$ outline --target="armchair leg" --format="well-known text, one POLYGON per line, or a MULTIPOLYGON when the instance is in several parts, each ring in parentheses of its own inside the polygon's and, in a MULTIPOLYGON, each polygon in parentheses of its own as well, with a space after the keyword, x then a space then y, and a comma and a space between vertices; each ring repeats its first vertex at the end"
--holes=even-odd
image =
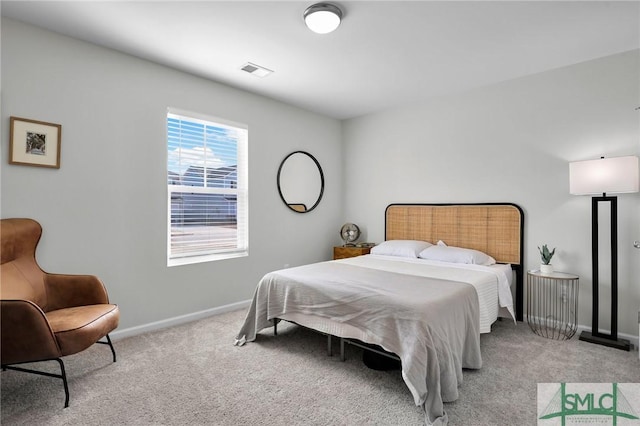
MULTIPOLYGON (((54 358, 56 359, 44 360, 42 361, 57 361, 60 366, 61 374, 56 374, 15 366, 19 364, 7 365, 3 364, 1 367, 2 371, 11 370, 35 374, 50 377, 62 379, 65 393, 65 403, 64 408, 68 407, 70 398, 66 372, 62 358, 54 358)), ((116 362, 116 353, 108 333, 106 336, 107 341, 98 341, 97 343, 109 345, 113 356, 113 362, 116 362)))
POLYGON ((102 341, 99 341, 95 343, 105 344, 109 345, 113 356, 113 362, 116 362, 116 353, 114 347, 108 334, 105 336, 107 340, 106 342, 102 341))
POLYGON ((68 385, 65 368, 62 359, 58 358, 55 360, 57 360, 60 366, 61 372, 61 377, 63 381, 63 383, 65 394, 65 404, 64 408, 67 408, 69 405, 69 390, 68 385))
POLYGON ((65 368, 62 359, 58 358, 54 358, 56 359, 44 360, 42 361, 56 361, 60 364, 61 374, 56 374, 18 367, 14 365, 2 365, 2 371, 11 370, 29 373, 55 378, 59 378, 63 380, 64 389, 65 393, 65 403, 64 408, 67 408, 69 405, 69 391, 65 368))

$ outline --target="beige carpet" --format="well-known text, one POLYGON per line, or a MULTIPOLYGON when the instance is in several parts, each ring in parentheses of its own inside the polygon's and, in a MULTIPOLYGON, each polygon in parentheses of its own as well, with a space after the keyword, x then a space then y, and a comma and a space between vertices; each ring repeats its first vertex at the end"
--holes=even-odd
MULTIPOLYGON (((65 358, 71 396, 69 408, 63 409, 64 394, 60 380, 6 370, 1 375, 1 424, 8 425, 422 425, 423 419, 398 371, 379 372, 363 366, 361 349, 347 345, 347 362, 326 355, 326 338, 291 324, 282 324, 278 337, 265 330, 255 342, 240 348, 231 345, 245 315, 244 309, 188 324, 115 342, 119 360, 113 364, 108 346, 96 345, 83 353, 65 358)), ((630 353, 578 341, 577 337, 565 343, 534 336, 526 324, 503 321, 495 324, 491 334, 482 336, 483 369, 465 371, 458 402, 444 404, 452 425, 536 425, 536 395, 538 382, 640 382, 640 365, 637 352, 630 353)), ((39 363, 40 367, 57 373, 57 362, 39 363)))

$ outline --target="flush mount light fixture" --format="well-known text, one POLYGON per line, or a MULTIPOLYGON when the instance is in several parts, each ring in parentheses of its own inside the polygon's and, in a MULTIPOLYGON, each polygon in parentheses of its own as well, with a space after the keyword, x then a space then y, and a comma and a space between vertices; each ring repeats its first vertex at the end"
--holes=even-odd
POLYGON ((312 31, 319 34, 326 34, 335 30, 340 24, 342 16, 342 12, 340 8, 333 4, 329 3, 317 3, 307 8, 303 15, 307 27, 312 31))
POLYGON ((257 77, 265 77, 274 72, 273 71, 259 65, 249 62, 245 63, 240 69, 248 73, 257 77))

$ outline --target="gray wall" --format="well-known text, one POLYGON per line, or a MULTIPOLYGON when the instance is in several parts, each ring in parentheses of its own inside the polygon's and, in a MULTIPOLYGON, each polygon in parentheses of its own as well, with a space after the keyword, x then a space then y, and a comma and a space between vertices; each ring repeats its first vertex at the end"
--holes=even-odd
POLYGON ((1 183, 2 217, 35 217, 45 230, 37 254, 41 266, 50 272, 93 273, 104 279, 112 301, 119 304, 122 313, 120 330, 250 299, 260 277, 268 271, 331 258, 331 247, 339 242, 338 231, 341 223, 342 175, 340 159, 341 145, 340 125, 338 121, 109 50, 13 21, 2 19, 2 156, 8 152, 9 115, 62 124, 61 166, 60 170, 8 165, 6 157, 1 160, 1 183), (249 125, 249 165, 250 253, 249 257, 188 266, 166 268, 167 191, 166 186, 166 107, 194 111, 249 125), (289 153, 301 149, 313 153, 325 171, 326 186, 323 200, 314 211, 303 215, 290 211, 279 199, 276 183, 278 164, 289 153))
MULTIPOLYGON (((640 136, 638 108, 640 64, 638 50, 617 55, 403 108, 348 120, 343 123, 344 156, 350 163, 344 170, 344 199, 346 220, 358 223, 372 242, 384 239, 384 208, 391 202, 515 202, 525 210, 526 269, 537 269, 540 262, 537 247, 545 243, 558 248, 554 262, 556 270, 577 273, 580 277, 579 323, 591 328, 591 197, 569 195, 569 161, 640 154, 640 136)), ((640 238, 640 194, 623 194, 618 197, 619 223, 620 302, 619 331, 637 337, 637 317, 640 301, 640 251, 632 248, 632 241, 640 238)), ((602 283, 601 326, 609 328, 608 310, 609 279, 602 283)))
MULTIPOLYGON (((94 273, 104 279, 113 301, 122 306, 122 328, 139 326, 249 299, 260 277, 267 271, 331 258, 331 246, 340 242, 336 231, 345 220, 359 224, 367 241, 382 241, 385 205, 394 202, 515 202, 525 210, 526 268, 535 269, 539 262, 536 246, 545 243, 559 248, 554 262, 556 269, 580 274, 580 324, 590 326, 590 198, 568 195, 568 162, 605 156, 640 155, 638 113, 640 63, 638 50, 403 108, 340 122, 268 99, 23 24, 2 19, 2 157, 7 155, 9 115, 63 124, 61 170, 8 165, 5 157, 1 161, 1 217, 29 216, 38 219, 46 229, 37 254, 43 269, 56 272, 94 273), (250 227, 250 257, 167 269, 166 265, 166 159, 165 114, 167 107, 196 111, 249 125, 250 227), (316 210, 306 215, 290 212, 279 200, 275 180, 280 158, 297 149, 309 150, 324 167, 326 185, 324 198, 316 210)), ((640 195, 619 196, 620 278, 620 332, 637 336, 637 313, 640 302, 640 251, 631 249, 632 239, 640 239, 640 195)))

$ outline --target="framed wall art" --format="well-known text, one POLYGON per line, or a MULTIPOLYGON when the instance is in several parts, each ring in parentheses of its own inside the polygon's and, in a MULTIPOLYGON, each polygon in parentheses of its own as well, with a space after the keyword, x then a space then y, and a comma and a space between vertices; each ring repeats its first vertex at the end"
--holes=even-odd
POLYGON ((10 121, 9 163, 12 164, 54 168, 60 168, 61 134, 61 124, 51 123, 11 116, 10 121))

